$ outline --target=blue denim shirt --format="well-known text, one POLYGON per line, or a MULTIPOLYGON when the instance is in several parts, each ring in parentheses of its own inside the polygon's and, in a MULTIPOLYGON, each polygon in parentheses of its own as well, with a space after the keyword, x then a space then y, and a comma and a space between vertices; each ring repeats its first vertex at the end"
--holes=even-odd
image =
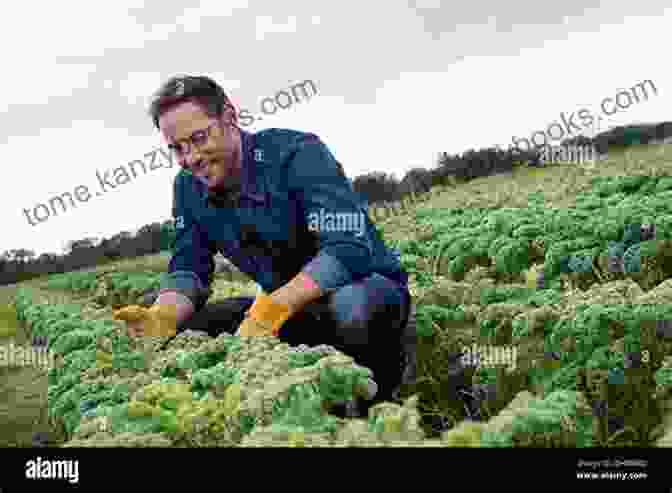
POLYGON ((268 293, 273 292, 302 271, 314 279, 324 293, 332 292, 352 282, 376 272, 405 285, 408 277, 401 269, 398 256, 388 250, 368 216, 366 205, 356 193, 329 149, 316 135, 287 129, 267 129, 254 134, 241 130, 243 158, 240 195, 232 202, 222 201, 223 197, 209 196, 207 186, 185 170, 179 171, 174 183, 173 215, 175 219, 176 237, 167 275, 161 285, 162 291, 175 290, 187 296, 198 310, 206 303, 214 269, 214 254, 219 252, 258 283, 268 293))

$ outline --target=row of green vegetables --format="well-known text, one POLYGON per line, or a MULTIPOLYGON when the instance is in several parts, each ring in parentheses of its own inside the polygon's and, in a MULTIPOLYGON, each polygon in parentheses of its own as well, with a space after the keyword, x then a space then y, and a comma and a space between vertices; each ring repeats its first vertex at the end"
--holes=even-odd
MULTIPOLYGON (((435 281, 427 265, 447 265, 446 274, 459 281, 474 265, 486 265, 503 274, 526 272, 536 262, 544 266, 533 287, 497 285, 481 289, 478 303, 483 307, 497 303, 512 303, 525 305, 527 311, 558 304, 564 296, 560 278, 562 274, 579 274, 593 271, 600 257, 607 257, 607 270, 624 278, 641 274, 647 261, 654 259, 654 267, 662 271, 651 275, 658 281, 672 277, 668 264, 659 260, 669 254, 661 249, 672 237, 672 177, 639 176, 595 177, 590 189, 578 196, 575 206, 564 208, 546 207, 542 191, 530 194, 526 208, 456 209, 419 208, 414 215, 418 225, 429 225, 433 233, 428 236, 386 242, 398 251, 403 266, 422 285, 431 287, 435 281), (541 256, 537 259, 532 245, 538 245, 541 256)), ((660 340, 650 337, 654 326, 672 322, 672 305, 626 305, 583 304, 571 318, 549 317, 540 329, 531 327, 527 316, 514 317, 510 334, 501 335, 502 320, 494 316, 489 318, 485 309, 475 321, 481 337, 516 346, 533 337, 542 337, 544 354, 557 355, 558 361, 550 367, 530 369, 529 376, 534 385, 543 388, 545 393, 560 390, 576 390, 582 372, 593 370, 608 372, 610 383, 624 383, 632 373, 632 360, 638 355, 647 354, 646 370, 658 386, 669 386, 672 382, 671 369, 661 366, 663 355, 660 340), (619 327, 623 344, 620 349, 614 349, 613 327, 619 327), (566 350, 568 340, 574 341, 571 351, 566 350)), ((437 327, 467 320, 474 315, 460 305, 420 305, 417 309, 418 336, 425 339, 434 336, 437 327)), ((496 383, 497 370, 483 367, 477 373, 482 383, 496 383)))
MULTIPOLYGON (((240 350, 241 339, 231 336, 219 345, 217 351, 181 351, 172 363, 162 368, 158 374, 146 374, 149 364, 146 355, 133 348, 132 340, 120 332, 115 322, 108 320, 88 320, 80 317, 81 309, 78 305, 50 305, 33 303, 30 291, 24 290, 17 295, 16 305, 20 320, 36 333, 48 338, 50 350, 58 355, 61 362, 49 371, 48 403, 50 415, 64 424, 68 433, 76 432, 84 417, 107 416, 106 430, 118 434, 130 432, 137 435, 160 433, 172 437, 180 437, 193 428, 196 418, 205 418, 212 426, 222 426, 235 415, 239 441, 258 425, 253 415, 236 412, 235 392, 225 392, 225 398, 212 399, 214 389, 234 389, 239 381, 238 368, 223 364, 226 354, 240 350), (112 368, 111 376, 126 373, 126 378, 107 378, 103 381, 87 381, 86 375, 89 369, 103 367, 112 368), (128 374, 136 372, 147 377, 141 385, 134 385, 128 374), (190 414, 185 414, 185 407, 189 408, 190 414)), ((350 397, 356 380, 364 375, 352 369, 344 368, 319 377, 319 385, 297 384, 284 400, 275 401, 271 410, 273 425, 279 429, 324 433, 332 432, 338 427, 336 418, 323 413, 321 405, 324 400, 338 400, 350 397)), ((302 368, 315 364, 322 356, 318 351, 286 352, 290 368, 302 368)), ((538 415, 543 416, 553 409, 553 426, 557 425, 557 408, 572 412, 571 402, 553 403, 552 399, 571 399, 571 393, 551 394, 538 415)), ((505 436, 491 434, 480 440, 480 446, 512 446, 505 436)), ((386 429, 386 423, 371 415, 367 426, 373 431, 386 429)), ((544 427, 536 416, 517 424, 536 430, 544 427)), ((585 447, 590 445, 589 422, 580 425, 585 447)), ((188 442, 173 442, 188 446, 188 442)))
MULTIPOLYGON (((238 369, 223 364, 226 355, 240 349, 240 339, 233 336, 225 337, 225 344, 219 344, 217 351, 203 352, 182 350, 173 363, 161 368, 156 375, 148 373, 154 354, 134 345, 134 341, 120 329, 120 322, 108 319, 91 320, 82 317, 82 306, 75 304, 64 305, 35 303, 32 292, 24 288, 17 293, 15 304, 18 320, 28 328, 32 336, 37 336, 48 342, 48 349, 56 358, 57 363, 48 371, 48 407, 50 416, 63 425, 67 433, 72 434, 78 427, 83 417, 107 416, 111 432, 156 433, 162 432, 177 433, 184 424, 178 419, 175 396, 169 392, 153 404, 157 406, 148 414, 146 405, 132 400, 133 392, 144 386, 151 384, 173 388, 188 388, 189 398, 207 414, 213 402, 212 392, 239 382, 238 369), (108 369, 107 378, 86 378, 90 371, 103 368, 108 369), (134 375, 140 377, 141 385, 132 379, 134 375)), ((317 386, 299 385, 282 401, 275 402, 272 411, 272 421, 280 426, 297 426, 306 431, 324 431, 334 427, 334 418, 322 413, 321 403, 325 400, 349 399, 352 395, 353 386, 365 376, 359 368, 325 368, 317 386)), ((320 351, 286 352, 287 368, 302 368, 312 365, 325 355, 320 351)), ((237 425, 242 434, 252 431, 256 423, 254 417, 242 414, 237 425)), ((229 406, 231 404, 217 399, 216 406, 229 406)))
POLYGON ((421 240, 412 239, 390 242, 399 252, 406 268, 417 274, 418 280, 431 284, 431 277, 425 269, 418 270, 416 266, 419 259, 441 259, 447 266, 448 273, 455 276, 464 275, 473 265, 472 259, 491 259, 498 273, 519 273, 529 268, 534 255, 529 245, 539 245, 544 254, 543 263, 543 277, 546 286, 551 286, 561 273, 584 272, 591 269, 600 254, 615 259, 614 265, 626 273, 639 271, 642 258, 656 251, 656 244, 651 242, 672 239, 672 177, 639 176, 635 177, 599 178, 594 180, 593 188, 579 196, 575 207, 563 208, 545 207, 542 192, 530 194, 528 207, 487 209, 467 208, 439 209, 422 208, 416 211, 415 219, 418 223, 431 225, 434 234, 421 240))
POLYGON ((48 289, 55 289, 66 290, 81 294, 93 294, 99 286, 101 281, 104 279, 107 286, 112 289, 133 294, 139 294, 148 289, 157 288, 160 284, 164 274, 151 271, 110 271, 106 272, 86 271, 72 272, 50 276, 45 287, 48 289))

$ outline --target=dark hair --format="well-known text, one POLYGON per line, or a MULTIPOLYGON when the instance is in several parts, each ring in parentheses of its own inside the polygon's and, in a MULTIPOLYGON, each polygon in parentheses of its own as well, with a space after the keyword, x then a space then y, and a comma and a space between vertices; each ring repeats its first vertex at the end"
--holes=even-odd
POLYGON ((238 123, 235 109, 222 87, 209 77, 203 76, 187 76, 183 75, 173 77, 163 84, 154 94, 149 109, 149 114, 156 128, 159 129, 159 117, 170 108, 187 101, 192 101, 198 104, 209 117, 220 118, 226 109, 232 110, 234 123, 238 123))

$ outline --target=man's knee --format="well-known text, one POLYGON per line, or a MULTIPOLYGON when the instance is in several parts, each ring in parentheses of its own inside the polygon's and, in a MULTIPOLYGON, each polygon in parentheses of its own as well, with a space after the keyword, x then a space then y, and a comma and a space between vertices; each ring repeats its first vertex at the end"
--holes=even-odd
POLYGON ((364 280, 345 286, 332 294, 329 303, 329 308, 337 326, 337 333, 351 344, 364 346, 369 344, 380 335, 393 332, 395 328, 400 328, 405 309, 405 299, 401 289, 396 283, 376 274, 364 280))
POLYGON ((350 325, 355 326, 362 325, 370 318, 372 305, 369 294, 362 284, 350 284, 333 293, 329 301, 329 306, 330 310, 334 315, 337 322, 341 325, 350 325))

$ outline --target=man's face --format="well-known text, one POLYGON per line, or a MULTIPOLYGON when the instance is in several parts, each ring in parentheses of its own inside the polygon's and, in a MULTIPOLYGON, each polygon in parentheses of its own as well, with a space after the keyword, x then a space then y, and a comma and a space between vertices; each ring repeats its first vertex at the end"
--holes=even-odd
POLYGON ((191 102, 184 102, 165 112, 159 119, 159 127, 162 135, 173 151, 180 165, 188 169, 198 178, 205 182, 210 190, 227 188, 239 179, 240 163, 240 134, 227 117, 227 113, 219 120, 208 117, 198 104, 191 102))

